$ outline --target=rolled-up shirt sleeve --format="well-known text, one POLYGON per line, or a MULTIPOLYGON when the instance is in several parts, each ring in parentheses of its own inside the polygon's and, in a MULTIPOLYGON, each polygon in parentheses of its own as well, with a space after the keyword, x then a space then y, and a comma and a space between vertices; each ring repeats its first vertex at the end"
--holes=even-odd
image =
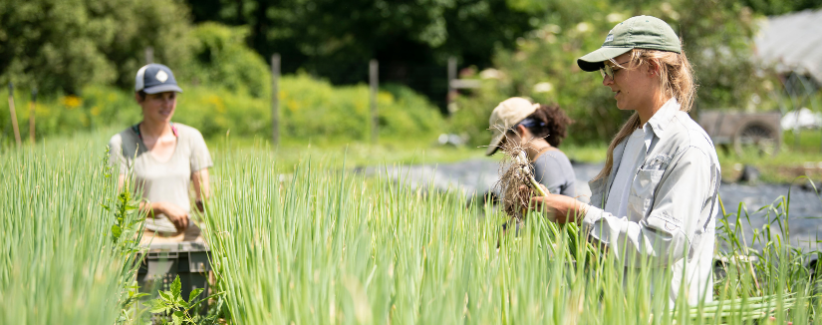
POLYGON ((641 261, 647 261, 656 266, 664 267, 686 256, 686 250, 697 229, 706 220, 700 220, 701 213, 710 202, 715 176, 710 157, 707 153, 697 147, 690 147, 676 161, 672 161, 668 168, 672 168, 671 172, 662 178, 653 195, 651 211, 641 221, 631 221, 625 216, 615 216, 597 207, 588 206, 581 227, 586 231, 591 241, 606 246, 617 254, 626 266, 635 265, 641 261))

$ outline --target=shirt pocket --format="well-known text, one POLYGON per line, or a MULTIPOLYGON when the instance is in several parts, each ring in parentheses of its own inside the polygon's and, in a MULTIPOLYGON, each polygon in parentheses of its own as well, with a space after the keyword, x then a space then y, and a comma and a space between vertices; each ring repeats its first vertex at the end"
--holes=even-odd
POLYGON ((629 194, 628 216, 630 220, 635 221, 640 220, 646 216, 651 208, 654 200, 654 194, 668 166, 670 160, 670 156, 664 155, 659 155, 647 161, 647 162, 640 167, 632 184, 630 195, 629 194))

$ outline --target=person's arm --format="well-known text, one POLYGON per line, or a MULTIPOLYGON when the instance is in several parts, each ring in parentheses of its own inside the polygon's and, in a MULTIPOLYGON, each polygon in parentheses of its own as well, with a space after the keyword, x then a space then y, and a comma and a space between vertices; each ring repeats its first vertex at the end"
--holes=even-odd
POLYGON ((139 204, 139 210, 144 213, 150 218, 154 218, 158 214, 163 214, 174 224, 176 229, 181 232, 187 229, 189 221, 188 214, 185 210, 171 203, 165 202, 155 202, 141 201, 139 204))
POLYGON ((204 202, 206 202, 210 194, 209 173, 207 168, 204 168, 196 172, 193 172, 191 176, 192 180, 192 184, 195 192, 195 204, 197 208, 200 212, 204 212, 204 202))
POLYGON ((531 199, 530 205, 531 209, 539 210, 543 211, 550 220, 560 224, 572 222, 580 222, 591 206, 585 203, 579 201, 574 198, 567 196, 553 193, 548 191, 544 185, 539 184, 548 195, 544 196, 536 196, 531 199))
POLYGON ((125 174, 119 174, 118 183, 118 193, 122 192, 123 187, 125 182, 125 174))
POLYGON ((190 169, 192 172, 191 177, 192 183, 195 193, 195 206, 200 212, 204 211, 204 203, 208 198, 210 194, 209 175, 208 170, 213 164, 208 148, 201 134, 198 130, 193 130, 191 138, 192 154, 190 158, 190 169))
POLYGON ((627 263, 632 260, 636 263, 647 257, 654 265, 663 266, 684 257, 686 247, 698 225, 702 210, 713 189, 712 174, 711 160, 706 153, 696 148, 689 148, 678 161, 671 163, 672 172, 663 182, 654 195, 654 202, 649 216, 637 222, 630 221, 624 216, 617 217, 599 208, 588 205, 580 205, 551 197, 534 199, 539 203, 543 202, 557 213, 558 221, 574 222, 574 220, 559 220, 565 215, 578 214, 584 216, 581 220, 581 228, 585 230, 593 241, 606 246, 614 251, 627 263))

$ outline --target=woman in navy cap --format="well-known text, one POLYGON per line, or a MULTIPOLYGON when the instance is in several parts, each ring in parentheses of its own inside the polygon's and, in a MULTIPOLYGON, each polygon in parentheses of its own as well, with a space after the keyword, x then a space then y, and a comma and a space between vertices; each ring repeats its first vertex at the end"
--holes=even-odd
POLYGON ((176 107, 178 94, 182 92, 169 68, 160 64, 150 64, 140 68, 136 75, 135 92, 135 100, 141 108, 143 120, 113 136, 109 143, 112 164, 119 167, 119 183, 121 188, 125 183, 131 185, 136 194, 144 198, 139 207, 148 214, 144 239, 151 240, 155 235, 181 237, 182 240, 193 240, 199 236, 199 228, 190 221, 191 204, 189 196, 189 187, 193 186, 195 197, 195 205, 202 211, 202 201, 207 198, 209 193, 208 170, 213 164, 207 147, 201 134, 197 129, 178 123, 171 123, 176 107))

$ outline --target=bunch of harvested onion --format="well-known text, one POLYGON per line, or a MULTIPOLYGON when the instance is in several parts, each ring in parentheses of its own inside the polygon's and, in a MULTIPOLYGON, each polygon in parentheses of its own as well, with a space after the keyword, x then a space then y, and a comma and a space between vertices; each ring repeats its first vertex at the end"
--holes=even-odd
POLYGON ((544 196, 547 194, 544 190, 534 178, 532 168, 525 152, 522 148, 506 148, 505 150, 507 159, 503 160, 500 169, 500 177, 498 185, 501 201, 505 212, 510 216, 519 220, 523 220, 526 214, 530 200, 533 195, 540 195, 544 196))
POLYGON ((514 158, 515 165, 511 168, 517 168, 514 173, 519 173, 530 182, 529 186, 530 185, 542 196, 546 196, 547 194, 540 185, 535 179, 533 175, 532 171, 525 152, 521 150, 514 158))

